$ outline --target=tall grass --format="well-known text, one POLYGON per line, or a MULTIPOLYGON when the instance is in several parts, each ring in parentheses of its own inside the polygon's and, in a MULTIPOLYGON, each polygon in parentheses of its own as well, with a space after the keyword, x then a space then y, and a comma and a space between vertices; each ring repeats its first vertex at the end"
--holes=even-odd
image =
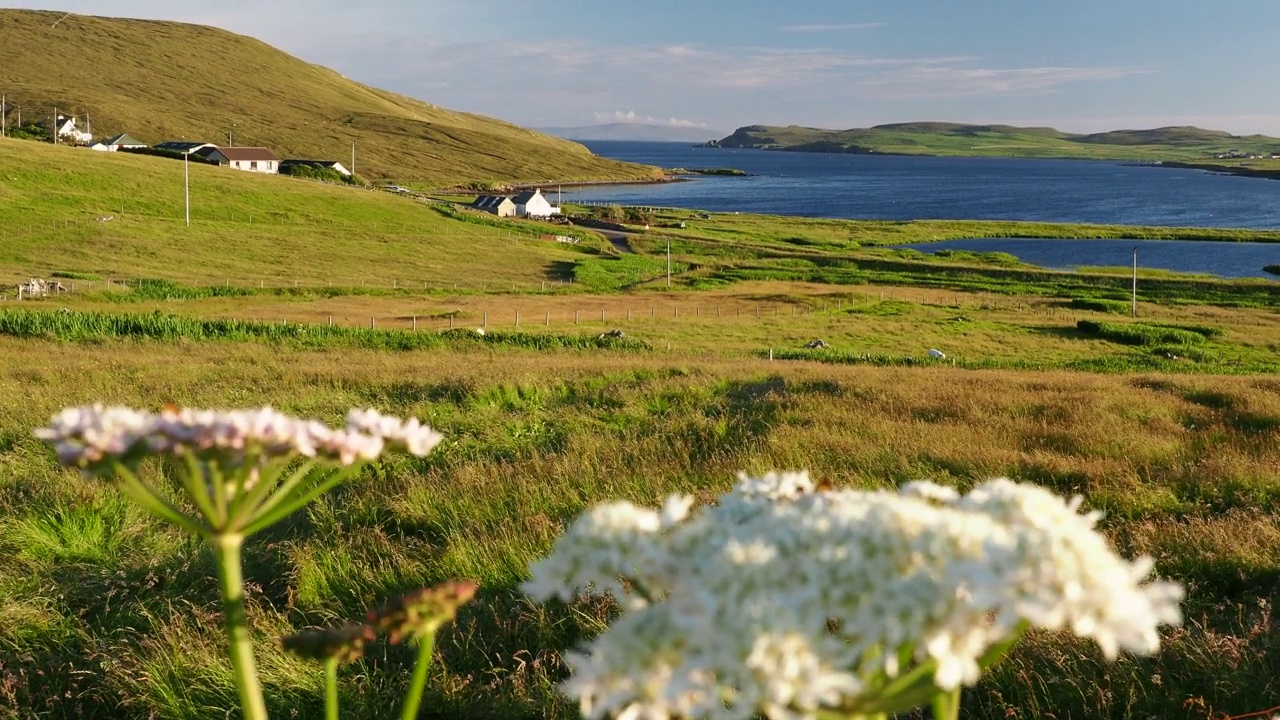
MULTIPOLYGON (((1277 693, 1275 632, 1269 602, 1280 590, 1280 446, 1280 387, 1271 377, 1106 376, 1078 373, 827 365, 618 353, 541 355, 468 344, 423 354, 293 349, 251 343, 100 345, 0 337, 0 481, 0 655, 13 682, 0 686, 9 707, 32 708, 49 716, 203 718, 233 698, 219 643, 211 560, 199 547, 129 509, 109 489, 55 468, 50 453, 28 433, 62 405, 94 399, 148 407, 166 401, 217 406, 266 404, 331 421, 353 405, 421 417, 446 434, 437 455, 377 463, 346 487, 247 547, 250 617, 262 637, 260 660, 274 714, 318 713, 316 680, 266 640, 295 629, 359 614, 374 598, 452 577, 477 577, 485 590, 443 637, 425 705, 444 718, 577 717, 553 686, 565 676, 561 655, 610 619, 608 602, 534 607, 516 592, 528 561, 546 551, 570 519, 598 500, 622 498, 650 505, 674 490, 707 499, 728 488, 737 469, 802 468, 839 486, 880 487, 927 476, 962 489, 978 479, 1003 474, 1084 496, 1086 507, 1105 510, 1104 529, 1126 554, 1152 554, 1158 574, 1188 585, 1187 627, 1164 634, 1165 652, 1153 659, 1104 664, 1091 648, 1048 633, 1036 635, 989 679, 965 694, 967 717, 1216 717, 1265 709, 1277 693)), ((399 648, 376 644, 368 658, 340 675, 345 703, 361 717, 385 714, 405 681, 382 671, 405 660, 399 648)))
POLYGON ((164 341, 186 340, 193 341, 262 342, 316 349, 363 349, 405 351, 461 346, 497 346, 538 350, 568 349, 575 350, 598 349, 649 350, 648 344, 632 338, 590 334, 568 335, 495 331, 483 333, 459 329, 442 333, 393 329, 357 328, 343 326, 216 319, 212 320, 162 314, 125 314, 63 310, 43 311, 0 309, 0 334, 23 338, 40 338, 79 342, 116 338, 131 338, 164 341))
POLYGON ((1223 331, 1219 328, 1203 326, 1148 323, 1121 323, 1080 320, 1076 326, 1083 332, 1121 344, 1154 346, 1165 345, 1202 345, 1210 338, 1222 335, 1223 331))

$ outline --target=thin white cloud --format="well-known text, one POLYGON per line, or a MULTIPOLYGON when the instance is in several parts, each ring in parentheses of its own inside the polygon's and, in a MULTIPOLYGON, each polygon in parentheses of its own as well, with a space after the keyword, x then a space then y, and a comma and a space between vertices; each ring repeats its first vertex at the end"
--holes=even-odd
POLYGON ((690 120, 672 117, 668 118, 662 118, 637 114, 634 110, 623 112, 618 109, 610 113, 597 111, 593 113, 597 123, 614 123, 655 125, 669 127, 704 129, 710 127, 705 123, 701 123, 690 120))
POLYGON ((1148 69, 1119 67, 1041 67, 996 69, 990 68, 975 68, 941 65, 926 66, 922 65, 896 69, 860 79, 859 84, 872 90, 877 99, 902 99, 1013 95, 1029 95, 1059 92, 1063 86, 1075 83, 1113 80, 1150 73, 1148 69))
POLYGON ((782 31, 793 32, 829 32, 866 30, 883 27, 887 24, 883 22, 858 22, 853 23, 824 23, 783 26, 782 31))

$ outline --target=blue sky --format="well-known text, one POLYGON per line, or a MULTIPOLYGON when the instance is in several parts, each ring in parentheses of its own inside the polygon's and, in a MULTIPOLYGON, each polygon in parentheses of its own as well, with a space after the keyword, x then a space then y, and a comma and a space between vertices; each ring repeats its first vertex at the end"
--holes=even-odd
POLYGON ((1280 63, 1280 3, 1275 0, 1003 0, 944 2, 937 0, 593 0, 577 4, 504 0, 274 0, 64 0, 12 2, 8 6, 206 23, 252 36, 362 82, 404 93, 445 107, 490 115, 528 126, 583 125, 625 120, 698 127, 721 133, 746 124, 795 124, 838 129, 917 119, 1049 126, 1080 132, 1190 124, 1242 133, 1280 134, 1280 87, 1268 76, 1280 63))

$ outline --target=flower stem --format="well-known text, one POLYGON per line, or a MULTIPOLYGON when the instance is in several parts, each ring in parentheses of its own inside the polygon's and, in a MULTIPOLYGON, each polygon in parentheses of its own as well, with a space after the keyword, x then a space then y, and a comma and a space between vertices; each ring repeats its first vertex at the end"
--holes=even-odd
POLYGON ((232 666, 245 720, 267 720, 267 713, 260 684, 258 679, 245 608, 242 569, 241 548, 243 537, 238 534, 219 534, 212 536, 218 568, 224 622, 229 641, 232 666))
POLYGON ((326 692, 325 699, 325 714, 326 720, 338 720, 339 716, 337 677, 338 658, 330 658, 325 661, 326 692))
POLYGON ((419 652, 408 691, 405 696, 404 703, 401 714, 401 720, 416 720, 421 699, 425 687, 433 651, 434 639, 434 633, 429 633, 419 639, 419 652))

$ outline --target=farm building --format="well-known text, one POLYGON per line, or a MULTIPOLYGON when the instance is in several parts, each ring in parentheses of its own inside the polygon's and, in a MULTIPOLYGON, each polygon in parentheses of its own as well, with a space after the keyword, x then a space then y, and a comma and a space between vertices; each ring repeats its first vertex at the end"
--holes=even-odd
POLYGON ((510 196, 482 195, 477 198, 471 205, 472 208, 480 210, 494 214, 500 217, 509 217, 517 215, 517 206, 510 196))
POLYGON ((122 133, 92 144, 91 149, 98 151, 113 152, 123 149, 135 149, 146 148, 147 145, 136 139, 126 133, 122 133))
POLYGON ((339 162, 334 160, 287 159, 280 162, 279 167, 280 172, 286 171, 289 167, 298 166, 303 166, 315 169, 324 169, 333 170, 345 177, 349 177, 353 174, 339 162))
POLYGON ((520 193, 512 199, 516 207, 516 214, 525 217, 547 217, 560 214, 560 208, 551 204, 541 193, 541 189, 536 188, 533 190, 520 193))
POLYGON ((197 153, 203 150, 216 147, 213 143, 201 142, 175 141, 166 141, 153 146, 153 149, 181 154, 186 154, 197 153))
POLYGON ((195 153, 212 162, 238 170, 270 174, 277 174, 279 170, 280 159, 269 149, 261 147, 218 147, 205 148, 195 153))

